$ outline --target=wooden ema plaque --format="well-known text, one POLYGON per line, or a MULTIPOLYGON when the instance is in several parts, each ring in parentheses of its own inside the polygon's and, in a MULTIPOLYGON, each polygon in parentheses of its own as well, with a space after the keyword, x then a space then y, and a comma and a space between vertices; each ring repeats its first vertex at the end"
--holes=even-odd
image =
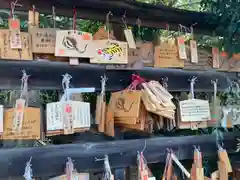
POLYGON ((217 106, 217 110, 218 114, 217 114, 220 119, 219 119, 221 123, 221 126, 227 128, 233 128, 234 125, 239 125, 240 123, 240 106, 236 106, 238 105, 234 106, 217 106))
POLYGON ((32 52, 35 53, 50 54, 54 54, 55 52, 56 34, 56 29, 50 28, 31 28, 29 31, 32 37, 32 52))
POLYGON ((21 35, 21 41, 22 45, 21 49, 12 49, 10 45, 10 36, 11 34, 9 30, 0 30, 0 44, 1 58, 4 59, 11 59, 16 60, 14 59, 21 60, 32 60, 33 58, 32 54, 32 50, 31 37, 29 33, 21 32, 20 37, 21 35))
POLYGON ((234 55, 230 58, 229 58, 227 53, 223 52, 220 53, 219 61, 220 65, 219 63, 219 68, 216 70, 220 71, 235 72, 240 72, 240 53, 238 54, 232 54, 234 55))
POLYGON ((195 99, 193 100, 188 100, 180 101, 179 103, 179 107, 177 110, 178 119, 177 123, 179 128, 182 129, 191 129, 206 128, 207 126, 207 122, 211 119, 210 112, 209 104, 203 100, 199 100, 195 99))
POLYGON ((114 113, 114 121, 116 126, 119 127, 129 129, 142 130, 142 131, 146 129, 146 124, 147 112, 141 100, 141 91, 122 91, 118 92, 112 93, 109 105, 112 109, 114 113))
POLYGON ((90 58, 90 63, 105 64, 127 64, 128 62, 128 46, 126 42, 124 42, 113 40, 97 40, 93 41, 94 46, 91 50, 91 55, 94 57, 90 58))
POLYGON ((2 139, 8 140, 12 140, 19 139, 28 140, 33 139, 33 140, 42 138, 41 137, 41 125, 40 110, 41 109, 37 108, 28 107, 24 109, 23 125, 22 123, 22 125, 21 132, 17 133, 13 133, 12 126, 13 128, 13 121, 14 111, 13 107, 12 109, 5 110, 4 117, 4 131, 2 135, 2 139))
POLYGON ((190 100, 180 101, 179 104, 181 120, 183 122, 194 122, 203 121, 207 121, 211 119, 209 103, 208 101, 196 99, 194 99, 190 100))
POLYGON ((89 130, 91 124, 90 119, 90 104, 85 102, 71 101, 67 101, 65 102, 59 102, 51 103, 47 104, 47 136, 51 136, 59 134, 72 134, 76 132, 83 132, 87 130, 89 130), (66 129, 65 125, 71 122, 72 130, 74 131, 63 130, 66 129), (64 121, 67 120, 67 122, 64 121))
POLYGON ((113 32, 110 32, 109 34, 109 38, 108 35, 107 31, 105 31, 105 28, 103 26, 99 28, 97 32, 93 35, 93 40, 106 40, 107 39, 116 40, 115 35, 114 37, 113 32))
POLYGON ((86 58, 93 57, 93 47, 91 46, 92 42, 92 34, 85 32, 70 30, 61 30, 56 32, 56 39, 55 52, 55 56, 70 57, 75 57, 73 58, 81 57, 86 58))
POLYGON ((124 65, 107 65, 106 68, 109 69, 122 69, 127 68, 140 69, 144 67, 149 67, 147 66, 153 67, 154 63, 154 47, 152 42, 148 42, 138 41, 136 43, 136 49, 128 48, 128 64, 124 65))
POLYGON ((184 62, 184 69, 195 70, 205 70, 212 69, 213 67, 212 61, 212 57, 211 53, 206 50, 199 48, 198 49, 197 53, 198 61, 194 63, 192 62, 191 61, 191 55, 190 48, 188 45, 186 48, 187 56, 187 58, 184 62))
POLYGON ((183 68, 184 66, 184 60, 181 60, 178 55, 178 48, 176 44, 172 42, 173 43, 163 42, 165 43, 161 43, 159 46, 155 46, 154 58, 155 62, 154 63, 154 67, 167 68, 183 68))

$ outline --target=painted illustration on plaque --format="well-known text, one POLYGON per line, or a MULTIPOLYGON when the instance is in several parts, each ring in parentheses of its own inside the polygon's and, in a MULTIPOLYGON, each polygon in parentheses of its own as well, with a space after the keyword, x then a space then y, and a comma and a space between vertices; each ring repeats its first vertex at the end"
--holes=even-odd
POLYGON ((95 40, 94 43, 95 48, 92 50, 96 50, 95 51, 94 53, 93 51, 94 57, 90 59, 91 64, 92 63, 113 64, 127 64, 128 62, 128 50, 127 43, 114 40, 95 40))
POLYGON ((93 38, 91 33, 84 32, 71 30, 65 30, 61 31, 57 31, 56 35, 56 39, 55 56, 74 57, 92 57, 91 43, 93 38))

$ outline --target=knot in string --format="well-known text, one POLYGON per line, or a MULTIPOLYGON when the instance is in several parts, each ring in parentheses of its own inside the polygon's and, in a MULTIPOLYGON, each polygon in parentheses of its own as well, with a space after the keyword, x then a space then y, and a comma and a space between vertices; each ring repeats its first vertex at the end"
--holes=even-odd
POLYGON ((13 20, 15 17, 15 8, 18 7, 22 7, 22 5, 20 4, 18 4, 18 0, 17 0, 13 2, 11 2, 10 6, 11 4, 10 11, 10 15, 13 20))
POLYGON ((66 166, 66 170, 67 180, 72 180, 73 175, 74 165, 71 158, 69 156, 67 159, 66 166))
POLYGON ((140 84, 146 81, 145 80, 145 79, 137 75, 133 74, 132 75, 131 79, 132 81, 128 88, 126 89, 131 90, 136 90, 136 87, 140 84))
POLYGON ((163 86, 167 91, 168 87, 168 77, 164 77, 163 79, 162 77, 162 82, 163 86))
POLYGON ((24 180, 32 180, 32 170, 31 165, 32 167, 31 162, 32 156, 29 161, 28 161, 26 165, 25 170, 23 177, 26 179, 24 180))
POLYGON ((62 82, 62 86, 64 93, 67 97, 66 98, 68 101, 69 97, 67 95, 67 90, 69 89, 70 85, 70 81, 72 78, 72 76, 66 73, 66 74, 61 76, 63 76, 62 82))
POLYGON ((198 78, 193 76, 190 80, 190 88, 191 98, 194 99, 195 98, 194 91, 194 85, 197 79, 198 78))
POLYGON ((104 95, 106 86, 106 81, 108 80, 106 76, 104 75, 105 76, 101 76, 101 94, 104 95))
POLYGON ((111 167, 110 167, 108 155, 105 155, 104 162, 105 173, 104 176, 104 180, 110 180, 112 175, 111 171, 111 167))
POLYGON ((28 81, 29 75, 27 75, 25 70, 22 70, 23 76, 22 74, 21 82, 20 97, 21 98, 23 98, 24 95, 27 95, 28 89, 28 81))

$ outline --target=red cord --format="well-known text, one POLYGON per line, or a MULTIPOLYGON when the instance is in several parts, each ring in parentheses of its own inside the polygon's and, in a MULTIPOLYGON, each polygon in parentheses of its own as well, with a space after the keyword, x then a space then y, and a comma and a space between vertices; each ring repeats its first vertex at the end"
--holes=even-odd
POLYGON ((76 26, 77 12, 75 8, 73 10, 73 30, 76 30, 76 26))

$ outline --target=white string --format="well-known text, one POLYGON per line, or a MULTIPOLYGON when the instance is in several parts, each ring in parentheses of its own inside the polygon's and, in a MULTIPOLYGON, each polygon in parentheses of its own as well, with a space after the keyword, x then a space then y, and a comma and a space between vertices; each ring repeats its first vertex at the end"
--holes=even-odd
POLYGON ((55 7, 53 5, 52 10, 52 16, 53 24, 53 28, 56 28, 56 18, 55 7))
POLYGON ((109 20, 110 22, 109 17, 113 15, 114 14, 110 11, 109 11, 106 17, 106 26, 107 30, 108 40, 110 39, 110 25, 109 20))
POLYGON ((105 76, 101 76, 101 95, 104 96, 105 94, 106 85, 106 81, 109 79, 104 75, 105 76))
POLYGON ((26 165, 25 170, 23 177, 26 179, 24 180, 32 180, 32 170, 31 166, 33 166, 31 164, 32 156, 29 161, 28 161, 26 165))
POLYGON ((67 178, 71 179, 72 180, 73 179, 73 175, 74 165, 71 158, 69 157, 67 158, 66 167, 66 172, 67 178))
POLYGON ((105 171, 104 180, 110 180, 112 176, 111 169, 109 162, 108 155, 105 155, 104 163, 105 171))
POLYGON ((23 76, 22 74, 21 82, 20 97, 20 98, 24 98, 22 97, 26 96, 25 99, 28 95, 28 81, 29 75, 27 75, 25 70, 22 70, 23 76))
POLYGON ((163 86, 167 91, 168 87, 168 77, 164 77, 163 79, 162 77, 162 82, 163 86))
POLYGON ((66 74, 61 76, 63 76, 62 82, 62 86, 65 96, 66 96, 65 99, 66 100, 68 101, 69 99, 67 92, 68 88, 69 90, 70 85, 70 81, 72 78, 72 76, 66 73, 66 74))
POLYGON ((190 88, 191 98, 194 99, 195 99, 194 90, 194 86, 197 79, 198 78, 193 76, 190 80, 190 88))
POLYGON ((214 90, 214 94, 213 99, 214 97, 214 102, 215 102, 217 95, 217 87, 218 79, 214 80, 216 81, 211 80, 212 85, 213 83, 214 90))
POLYGON ((18 4, 18 0, 14 1, 16 2, 11 2, 11 8, 12 14, 12 18, 15 19, 15 9, 18 5, 18 7, 22 7, 22 5, 20 4, 18 4))

